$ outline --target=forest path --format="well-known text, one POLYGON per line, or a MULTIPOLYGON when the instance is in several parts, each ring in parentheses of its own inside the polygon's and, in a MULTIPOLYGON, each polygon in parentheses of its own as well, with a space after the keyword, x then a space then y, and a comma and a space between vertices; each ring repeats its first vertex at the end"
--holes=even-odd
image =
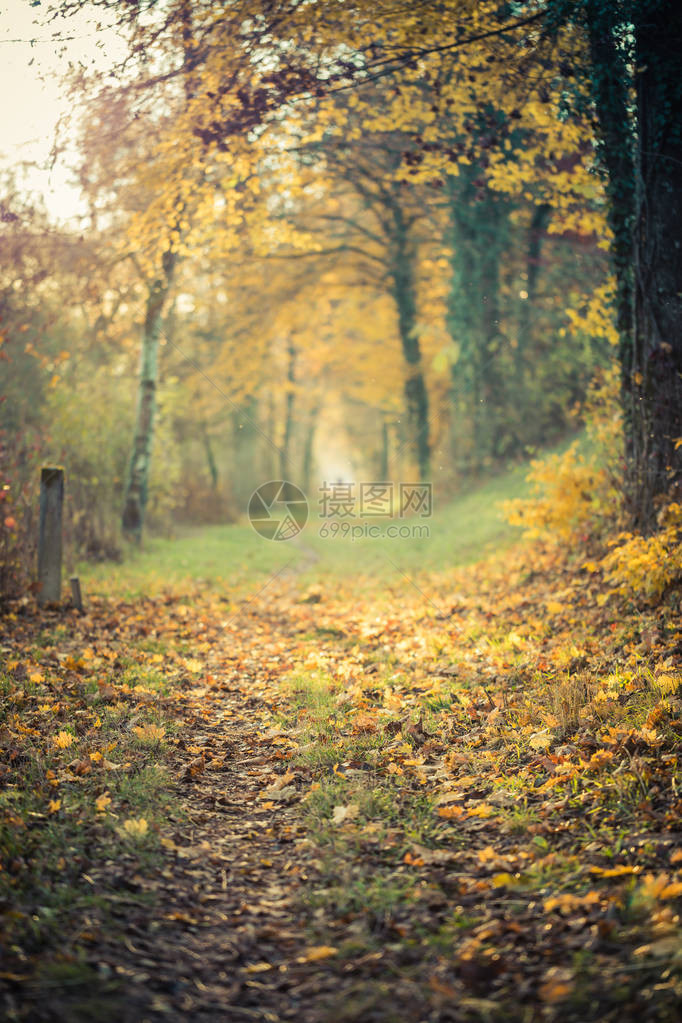
POLYGON ((682 701, 666 700, 649 683, 653 673, 674 683, 680 655, 676 597, 654 612, 629 616, 601 600, 602 585, 547 551, 529 564, 522 553, 450 573, 382 581, 279 571, 242 601, 206 586, 137 599, 91 598, 86 615, 21 607, 7 620, 0 743, 0 839, 2 843, 0 1011, 8 1021, 288 1021, 304 1023, 548 1023, 674 1023, 679 1005, 680 798, 678 780, 682 701), (646 664, 634 673, 632 651, 646 664), (614 677, 628 684, 614 694, 614 677))

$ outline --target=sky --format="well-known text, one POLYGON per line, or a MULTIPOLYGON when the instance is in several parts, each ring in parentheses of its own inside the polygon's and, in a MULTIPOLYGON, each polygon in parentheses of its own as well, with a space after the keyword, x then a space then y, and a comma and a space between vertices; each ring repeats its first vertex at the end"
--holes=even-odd
POLYGON ((42 167, 21 173, 18 181, 28 190, 42 194, 47 210, 55 220, 65 221, 77 216, 81 209, 78 192, 69 182, 71 175, 63 161, 49 168, 50 154, 57 122, 69 107, 58 79, 70 61, 101 62, 105 61, 97 44, 102 42, 102 35, 86 17, 58 19, 48 26, 39 24, 46 15, 47 3, 33 3, 29 0, 0 0, 0 167, 16 166, 26 159, 42 167), (55 38, 71 37, 63 44, 55 41, 55 38))

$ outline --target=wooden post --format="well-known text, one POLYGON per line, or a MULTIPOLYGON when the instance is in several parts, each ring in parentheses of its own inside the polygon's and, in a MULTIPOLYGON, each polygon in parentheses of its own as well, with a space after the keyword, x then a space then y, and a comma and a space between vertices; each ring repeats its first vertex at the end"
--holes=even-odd
POLYGON ((64 489, 64 470, 56 467, 43 467, 41 471, 40 512, 38 558, 38 579, 39 583, 38 604, 43 605, 60 602, 61 594, 62 538, 62 512, 64 489))
POLYGON ((78 576, 70 576, 70 583, 72 599, 72 605, 78 612, 82 613, 83 611, 82 595, 80 583, 78 576))

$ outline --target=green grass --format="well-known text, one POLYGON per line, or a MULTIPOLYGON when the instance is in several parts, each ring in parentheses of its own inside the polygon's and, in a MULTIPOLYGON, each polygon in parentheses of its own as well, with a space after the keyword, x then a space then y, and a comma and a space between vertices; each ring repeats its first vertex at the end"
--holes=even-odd
POLYGON ((260 581, 265 582, 272 574, 284 568, 294 555, 289 544, 268 542, 258 536, 248 523, 213 526, 180 531, 175 537, 169 539, 156 537, 146 538, 139 550, 129 547, 123 563, 79 564, 78 572, 88 592, 127 597, 159 593, 165 590, 186 586, 188 582, 193 586, 230 594, 247 589, 260 581))
MULTIPOLYGON (((319 536, 321 528, 331 520, 317 518, 317 493, 310 494, 311 517, 302 533, 292 541, 274 542, 259 537, 247 522, 181 530, 173 539, 147 538, 140 550, 129 549, 122 564, 82 564, 77 568, 87 592, 133 597, 142 593, 153 594, 170 589, 209 589, 225 595, 226 600, 240 599, 257 591, 275 575, 295 572, 304 585, 328 582, 330 576, 363 588, 363 582, 401 583, 407 574, 411 579, 425 573, 471 562, 503 549, 518 539, 519 531, 502 520, 499 502, 525 495, 528 489, 525 480, 527 466, 520 466, 467 491, 442 506, 434 496, 434 512, 430 519, 394 520, 394 524, 427 527, 429 535, 397 539, 388 538, 319 536)), ((367 520, 383 529, 389 524, 387 519, 367 520)))

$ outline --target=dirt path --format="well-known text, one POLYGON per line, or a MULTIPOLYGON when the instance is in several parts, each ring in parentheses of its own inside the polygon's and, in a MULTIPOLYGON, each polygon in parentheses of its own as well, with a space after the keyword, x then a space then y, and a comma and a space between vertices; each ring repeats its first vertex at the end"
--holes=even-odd
MULTIPOLYGON (((295 1020, 315 1023, 334 1018, 339 975, 327 947, 311 945, 309 921, 302 919, 297 903, 315 868, 298 848, 306 833, 298 812, 299 787, 310 780, 304 769, 288 770, 286 747, 276 730, 264 731, 268 684, 287 672, 296 634, 310 628, 311 613, 305 602, 289 605, 296 575, 288 572, 277 584, 277 594, 254 599, 223 620, 203 611, 201 622, 186 622, 195 642, 209 647, 198 681, 184 683, 186 702, 172 707, 179 729, 166 764, 175 780, 174 790, 180 814, 163 829, 164 860, 159 868, 144 869, 133 850, 113 865, 94 856, 85 876, 95 891, 107 891, 107 910, 115 925, 104 929, 96 912, 84 921, 85 966, 93 971, 85 988, 80 975, 55 982, 55 999, 49 998, 50 983, 7 988, 0 996, 8 1019, 82 1021, 111 1019, 131 1023, 162 1018, 176 1020, 295 1020)), ((169 620, 155 622, 152 606, 149 614, 122 615, 120 606, 111 620, 114 641, 123 649, 141 636, 164 635, 169 620)), ((95 618, 98 632, 108 624, 101 608, 95 618)), ((77 645, 100 636, 77 635, 77 645)))
POLYGON ((118 908, 125 931, 125 941, 97 947, 98 970, 126 982, 125 1019, 132 1021, 157 1017, 198 1020, 321 1020, 320 1008, 310 1003, 333 995, 336 977, 328 970, 302 962, 308 953, 304 929, 294 905, 309 875, 297 852, 296 839, 304 832, 287 800, 267 800, 269 807, 264 809, 263 790, 278 780, 274 746, 258 737, 257 701, 248 701, 240 691, 221 691, 221 711, 231 722, 229 741, 224 739, 222 726, 192 731, 192 745, 209 746, 226 761, 220 772, 191 774, 197 757, 178 750, 177 768, 188 780, 180 782, 178 794, 185 806, 186 820, 166 836, 175 845, 159 878, 143 878, 121 863, 120 887, 123 892, 118 908), (151 890, 156 902, 148 915, 140 911, 140 895, 151 890))

